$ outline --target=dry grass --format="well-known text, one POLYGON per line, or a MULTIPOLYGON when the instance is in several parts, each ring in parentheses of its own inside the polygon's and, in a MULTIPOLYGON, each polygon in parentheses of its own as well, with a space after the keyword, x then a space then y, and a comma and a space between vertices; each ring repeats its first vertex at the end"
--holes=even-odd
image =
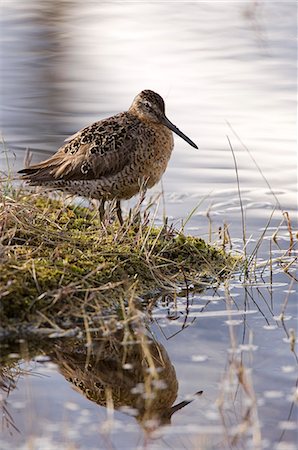
POLYGON ((140 304, 140 297, 151 297, 158 292, 169 290, 174 291, 188 284, 196 285, 203 280, 219 279, 230 274, 239 259, 229 255, 222 249, 207 244, 202 239, 188 236, 165 224, 163 228, 155 228, 153 221, 149 222, 148 211, 141 212, 140 204, 131 212, 122 227, 115 222, 111 211, 104 224, 99 223, 98 212, 89 208, 67 203, 63 197, 54 198, 32 191, 7 187, 0 196, 0 243, 1 281, 0 289, 2 326, 18 327, 22 324, 33 324, 38 327, 47 326, 65 329, 102 319, 106 314, 117 313, 118 318, 123 318, 123 306, 133 294, 135 302, 140 304))

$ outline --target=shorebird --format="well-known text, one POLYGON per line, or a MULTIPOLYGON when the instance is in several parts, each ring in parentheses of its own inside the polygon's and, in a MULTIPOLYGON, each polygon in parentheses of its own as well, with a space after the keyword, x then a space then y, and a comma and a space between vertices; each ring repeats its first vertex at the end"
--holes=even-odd
POLYGON ((96 122, 84 128, 65 140, 66 144, 59 148, 53 156, 46 160, 19 171, 24 179, 32 185, 39 185, 47 188, 62 190, 73 195, 77 195, 100 200, 100 217, 103 222, 105 211, 105 202, 116 199, 116 206, 117 216, 122 226, 123 222, 120 201, 131 198, 139 192, 142 185, 149 189, 160 180, 166 168, 174 146, 173 131, 193 147, 197 149, 197 145, 184 134, 166 117, 164 101, 160 95, 150 90, 143 90, 134 99, 128 111, 117 114, 111 117, 96 122))

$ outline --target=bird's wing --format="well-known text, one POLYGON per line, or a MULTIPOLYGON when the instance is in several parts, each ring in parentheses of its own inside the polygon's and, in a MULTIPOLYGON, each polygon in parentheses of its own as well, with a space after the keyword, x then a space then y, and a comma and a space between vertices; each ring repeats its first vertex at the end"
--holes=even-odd
POLYGON ((86 180, 97 179, 103 176, 109 176, 123 169, 125 165, 130 162, 131 155, 136 145, 137 128, 137 124, 133 118, 127 116, 125 112, 109 118, 95 123, 85 128, 71 137, 68 143, 61 147, 52 157, 47 160, 20 171, 25 179, 35 182, 44 182, 62 180, 86 180))

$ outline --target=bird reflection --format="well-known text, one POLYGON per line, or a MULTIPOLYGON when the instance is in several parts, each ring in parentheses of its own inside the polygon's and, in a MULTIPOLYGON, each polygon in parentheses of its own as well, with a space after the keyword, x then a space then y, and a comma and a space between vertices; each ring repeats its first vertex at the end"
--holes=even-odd
POLYGON ((174 405, 177 396, 178 384, 175 370, 164 347, 159 343, 148 336, 131 333, 127 337, 123 331, 119 331, 110 338, 93 338, 91 345, 87 346, 85 342, 79 341, 69 344, 64 341, 60 344, 56 344, 53 352, 52 359, 58 366, 60 371, 76 390, 92 401, 102 406, 133 414, 144 430, 150 432, 163 425, 170 424, 173 414, 191 402, 187 400, 174 405))

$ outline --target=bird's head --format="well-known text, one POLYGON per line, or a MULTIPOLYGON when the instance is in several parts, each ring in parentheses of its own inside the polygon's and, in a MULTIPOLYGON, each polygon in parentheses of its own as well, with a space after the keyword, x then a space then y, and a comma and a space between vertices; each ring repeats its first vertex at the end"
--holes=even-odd
POLYGON ((183 133, 166 117, 165 112, 165 104, 163 98, 158 94, 150 90, 144 90, 137 95, 134 99, 129 111, 140 119, 144 121, 160 124, 165 126, 174 132, 187 142, 194 148, 198 148, 196 144, 192 141, 183 133))

